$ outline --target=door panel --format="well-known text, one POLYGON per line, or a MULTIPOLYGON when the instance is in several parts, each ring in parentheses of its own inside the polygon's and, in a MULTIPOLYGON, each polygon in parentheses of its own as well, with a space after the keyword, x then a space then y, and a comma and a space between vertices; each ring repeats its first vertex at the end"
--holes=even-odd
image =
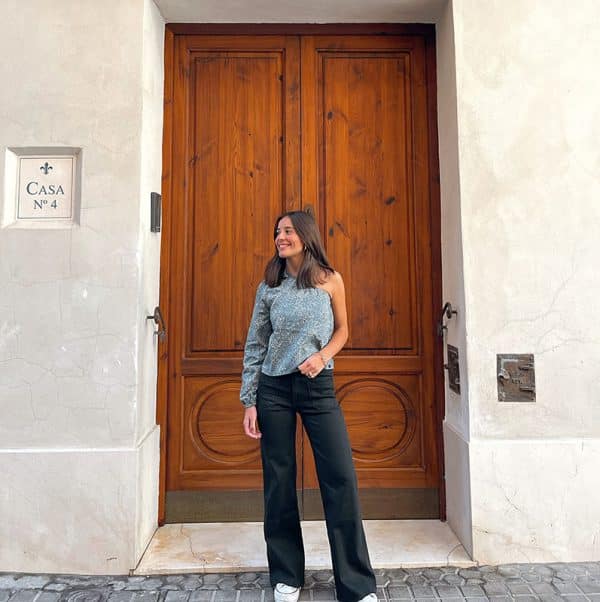
POLYGON ((262 276, 265 263, 273 255, 272 224, 279 212, 299 204, 299 42, 297 37, 270 36, 262 37, 182 36, 177 39, 178 63, 175 85, 176 122, 173 163, 179 171, 174 176, 174 231, 171 270, 172 370, 169 385, 167 491, 261 489, 262 481, 259 443, 242 435, 239 390, 243 350, 256 287, 262 276))
POLYGON ((414 230, 414 199, 411 193, 408 158, 411 140, 406 131, 407 109, 404 96, 407 83, 405 72, 405 56, 366 56, 334 52, 321 55, 318 97, 319 113, 317 125, 320 140, 318 160, 321 164, 319 209, 327 227, 325 235, 329 251, 340 271, 353 276, 348 283, 349 295, 348 304, 353 319, 347 349, 415 352, 418 341, 413 291, 415 272, 411 235, 414 230))
POLYGON ((192 70, 193 86, 192 106, 197 108, 192 122, 191 193, 193 201, 190 208, 193 217, 189 224, 190 247, 191 295, 188 335, 189 354, 240 349, 247 329, 245 294, 260 274, 252 252, 259 241, 259 253, 269 254, 270 215, 282 207, 283 164, 282 139, 285 126, 282 113, 283 87, 279 78, 283 67, 280 53, 203 52, 193 54, 192 70), (224 286, 228 294, 214 294, 224 286))
MULTIPOLYGON (((360 488, 437 488, 438 474, 434 429, 435 407, 433 359, 435 337, 431 303, 431 279, 429 187, 424 45, 420 37, 307 36, 302 41, 303 202, 315 206, 329 258, 345 280, 350 336, 344 349, 336 358, 335 379, 337 394, 347 422, 360 488)), ((318 487, 312 454, 304 453, 304 486, 309 489, 318 487)))

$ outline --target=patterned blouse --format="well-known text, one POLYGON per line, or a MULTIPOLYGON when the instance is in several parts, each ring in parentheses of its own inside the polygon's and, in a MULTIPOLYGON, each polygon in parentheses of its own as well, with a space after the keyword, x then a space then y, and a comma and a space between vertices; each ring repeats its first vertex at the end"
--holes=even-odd
MULTIPOLYGON (((321 350, 330 340, 333 333, 334 319, 330 294, 322 288, 297 288, 296 278, 290 275, 286 271, 280 286, 271 288, 263 281, 258 285, 253 312, 245 345, 240 398, 243 405, 249 407, 256 404, 256 394, 260 372, 273 376, 288 374, 297 370, 298 366, 312 354, 321 350)), ((333 369, 334 362, 332 357, 324 368, 333 369)))

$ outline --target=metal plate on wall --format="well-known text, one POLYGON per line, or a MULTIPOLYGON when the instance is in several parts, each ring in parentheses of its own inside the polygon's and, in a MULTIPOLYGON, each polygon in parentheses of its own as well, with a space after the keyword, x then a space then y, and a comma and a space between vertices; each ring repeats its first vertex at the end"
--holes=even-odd
POLYGON ((533 354, 497 354, 497 371, 498 393, 498 400, 502 402, 535 402, 535 382, 534 359, 533 354))
POLYGON ((458 348, 449 344, 447 345, 448 371, 449 388, 459 395, 460 393, 460 382, 459 359, 459 353, 458 348))

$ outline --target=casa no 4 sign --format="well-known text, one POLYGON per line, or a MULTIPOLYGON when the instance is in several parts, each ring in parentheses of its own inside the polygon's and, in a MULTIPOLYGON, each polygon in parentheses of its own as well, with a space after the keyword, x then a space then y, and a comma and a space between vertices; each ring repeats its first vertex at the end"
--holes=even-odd
POLYGON ((75 165, 75 157, 65 156, 20 156, 18 170, 17 219, 73 219, 73 197, 75 165))

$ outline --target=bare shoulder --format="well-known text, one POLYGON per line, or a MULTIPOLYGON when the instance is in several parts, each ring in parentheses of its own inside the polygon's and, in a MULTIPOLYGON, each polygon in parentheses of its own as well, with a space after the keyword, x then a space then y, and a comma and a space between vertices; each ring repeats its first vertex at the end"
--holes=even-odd
POLYGON ((327 274, 327 279, 328 283, 332 285, 337 287, 338 286, 343 285, 343 281, 342 277, 340 273, 334 270, 333 274, 332 272, 327 274))
POLYGON ((344 284, 342 276, 338 271, 334 271, 334 273, 329 275, 330 276, 329 280, 333 293, 345 290, 344 289, 344 284))
POLYGON ((321 279, 328 283, 335 282, 341 280, 341 274, 335 270, 332 272, 323 269, 320 274, 321 279))
POLYGON ((321 275, 324 283, 320 286, 323 288, 329 293, 331 297, 335 296, 337 292, 343 291, 343 280, 341 275, 339 272, 335 271, 332 273, 324 270, 321 275))

